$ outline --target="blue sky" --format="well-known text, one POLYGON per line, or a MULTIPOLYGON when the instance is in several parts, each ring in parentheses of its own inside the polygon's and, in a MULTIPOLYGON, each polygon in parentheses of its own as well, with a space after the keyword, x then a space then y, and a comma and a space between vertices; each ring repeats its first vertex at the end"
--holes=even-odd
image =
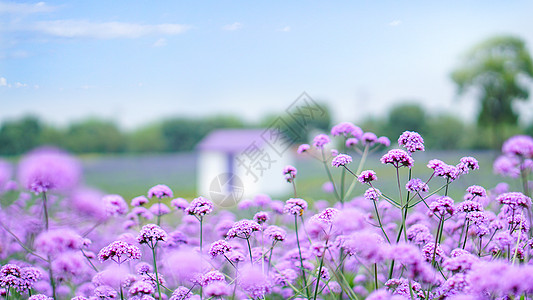
MULTIPOLYGON (((95 1, 7 2, 0 0, 0 122, 30 113, 40 116, 46 121, 59 125, 90 116, 112 119, 125 128, 134 128, 161 118, 173 116, 199 116, 217 114, 237 114, 253 122, 265 114, 282 111, 305 90, 313 98, 330 104, 335 121, 359 121, 368 115, 383 116, 390 106, 400 100, 416 100, 432 112, 448 111, 468 119, 475 116, 476 103, 467 97, 458 100, 449 74, 460 62, 461 55, 476 43, 496 34, 512 34, 523 38, 533 50, 533 1, 510 1, 348 1, 95 1)), ((533 106, 531 101, 522 107, 524 122, 533 121, 533 106)))

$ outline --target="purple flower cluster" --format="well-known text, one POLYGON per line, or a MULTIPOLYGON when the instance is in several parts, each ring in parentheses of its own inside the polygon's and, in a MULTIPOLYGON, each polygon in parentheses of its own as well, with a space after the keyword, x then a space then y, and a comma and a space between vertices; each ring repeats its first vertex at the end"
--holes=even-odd
POLYGON ((293 215, 302 216, 304 211, 307 210, 308 205, 306 201, 302 199, 298 198, 292 198, 288 200, 287 200, 283 210, 284 213, 287 213, 293 215))
POLYGON ((203 197, 199 197, 194 199, 193 200, 185 210, 186 213, 190 215, 194 215, 198 217, 202 217, 212 212, 214 207, 213 203, 209 200, 203 197))
POLYGON ((415 179, 411 179, 406 185, 406 189, 411 192, 415 193, 422 192, 427 192, 429 189, 428 185, 425 182, 418 178, 413 178, 415 179))
POLYGON ((391 164, 395 167, 397 168, 402 167, 412 167, 414 163, 414 159, 405 151, 400 149, 391 149, 393 150, 389 150, 386 154, 381 157, 381 163, 386 164, 391 164))
POLYGON ((524 208, 529 208, 531 205, 531 198, 530 198, 519 192, 508 192, 510 193, 505 193, 498 196, 496 199, 497 202, 503 205, 507 205, 513 209, 524 208))
POLYGON ((375 201, 379 200, 379 199, 381 196, 382 195, 379 189, 374 188, 370 188, 366 190, 364 194, 364 198, 368 200, 375 201))
POLYGON ((168 186, 160 184, 149 189, 148 194, 148 198, 150 198, 155 197, 160 199, 165 198, 169 198, 173 197, 173 192, 168 186))
POLYGON ((344 154, 338 154, 332 161, 332 166, 335 167, 339 167, 344 166, 352 162, 352 157, 348 155, 344 154))
POLYGON ((342 122, 332 127, 331 131, 331 135, 334 136, 341 136, 347 137, 360 138, 363 134, 363 130, 359 127, 349 122, 342 122))
POLYGON ((152 249, 159 241, 163 242, 167 240, 168 236, 168 235, 162 228, 155 224, 148 224, 144 226, 143 226, 137 238, 137 241, 141 244, 148 244, 152 249))
POLYGON ((373 181, 377 180, 377 176, 375 172, 372 170, 364 170, 366 171, 362 171, 360 175, 358 177, 358 181, 361 183, 369 183, 373 181))
POLYGON ((13 288, 21 293, 30 290, 39 279, 41 279, 42 275, 41 271, 33 267, 20 267, 14 264, 7 264, 2 266, 0 270, 0 286, 6 288, 13 288))
POLYGON ((424 142, 423 138, 422 137, 419 133, 411 131, 404 131, 398 140, 398 144, 406 149, 409 153, 413 153, 417 151, 425 151, 424 142))
POLYGON ((115 262, 119 265, 123 263, 131 260, 140 259, 141 257, 141 252, 139 248, 133 245, 128 244, 127 242, 119 241, 115 241, 103 248, 102 248, 98 254, 98 259, 103 262, 109 259, 113 260, 115 262))
POLYGON ((320 134, 316 136, 315 137, 313 140, 313 146, 317 148, 318 149, 323 149, 325 145, 329 144, 330 143, 330 139, 328 135, 324 134, 320 134))
POLYGON ((295 178, 297 174, 297 170, 294 166, 290 165, 288 165, 284 167, 283 171, 283 175, 284 175, 287 182, 292 182, 295 178))
POLYGON ((237 222, 228 230, 227 235, 226 233, 227 238, 238 238, 247 239, 251 236, 253 232, 257 231, 261 231, 261 227, 257 222, 249 220, 244 219, 237 222))
POLYGON ((218 240, 212 244, 210 248, 209 253, 212 258, 214 258, 220 255, 223 255, 229 252, 232 248, 230 244, 224 240, 218 240))

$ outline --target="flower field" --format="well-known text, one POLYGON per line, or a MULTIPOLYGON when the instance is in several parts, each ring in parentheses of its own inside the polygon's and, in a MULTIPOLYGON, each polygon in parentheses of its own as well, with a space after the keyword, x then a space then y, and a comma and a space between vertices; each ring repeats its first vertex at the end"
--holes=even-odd
MULTIPOLYGON (((531 196, 531 174, 533 170, 533 137, 516 135, 505 142, 500 155, 494 160, 484 153, 482 160, 468 154, 455 158, 427 157, 422 136, 406 130, 393 144, 387 137, 379 137, 350 123, 340 123, 332 128, 330 134, 321 134, 297 148, 298 168, 290 165, 279 171, 279 179, 292 187, 293 194, 285 199, 274 199, 268 195, 257 195, 251 199, 243 199, 234 209, 221 209, 205 195, 179 195, 168 186, 178 178, 147 183, 126 172, 119 176, 109 164, 103 173, 125 187, 120 194, 105 194, 82 185, 84 175, 92 182, 105 186, 106 176, 94 173, 83 174, 82 162, 62 150, 45 148, 35 150, 23 156, 16 166, 0 160, 0 194, 2 206, 0 212, 0 294, 6 299, 381 299, 531 299, 533 295, 533 242, 531 196), (480 175, 485 164, 501 176, 502 183, 493 182, 480 175), (135 181, 133 190, 143 191, 136 194, 127 191, 128 181, 135 181)), ((171 176, 172 163, 162 163, 160 176, 171 176)), ((189 177, 183 181, 187 191, 195 190, 189 177)), ((148 159, 138 164, 156 164, 148 159)), ((92 163, 84 160, 84 169, 92 163)))

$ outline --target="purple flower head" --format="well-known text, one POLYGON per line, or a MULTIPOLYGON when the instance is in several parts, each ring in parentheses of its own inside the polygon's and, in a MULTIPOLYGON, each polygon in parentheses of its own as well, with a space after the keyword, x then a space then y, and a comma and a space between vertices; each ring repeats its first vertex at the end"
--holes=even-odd
POLYGON ((302 216, 304 211, 307 210, 308 205, 306 201, 300 198, 290 198, 290 199, 286 201, 286 203, 284 207, 284 213, 289 213, 287 214, 302 216))
POLYGON ((405 151, 400 149, 391 149, 393 150, 389 150, 386 154, 382 156, 380 161, 384 164, 391 164, 397 168, 402 167, 412 167, 414 163, 414 159, 405 151))
POLYGON ((223 297, 230 296, 231 294, 231 288, 223 281, 214 281, 216 282, 209 283, 204 289, 204 294, 208 297, 215 299, 216 298, 223 299, 223 297))
POLYGON ((131 212, 128 216, 132 215, 144 218, 148 220, 150 220, 154 217, 153 213, 149 210, 143 207, 134 207, 131 212))
POLYGON ((131 204, 131 206, 138 207, 143 205, 149 202, 149 200, 143 195, 136 197, 132 199, 131 204))
POLYGON ((455 212, 454 203, 453 199, 447 196, 441 196, 431 203, 430 203, 429 207, 430 211, 440 216, 444 216, 446 214, 453 215, 455 212))
POLYGON ((149 189, 148 194, 148 198, 150 198, 155 197, 160 199, 165 198, 169 198, 173 197, 173 192, 168 186, 160 184, 149 189))
POLYGON ((397 141, 399 145, 404 147, 408 152, 413 153, 417 151, 425 151, 424 142, 424 141, 420 134, 416 132, 410 131, 404 131, 397 141))
POLYGON ((360 175, 358 177, 358 181, 361 183, 369 183, 373 181, 377 180, 377 176, 375 172, 372 170, 364 170, 366 171, 362 171, 360 175))
POLYGON ((204 287, 207 286, 207 285, 218 281, 225 282, 225 278, 224 274, 219 271, 215 270, 213 271, 208 272, 201 277, 200 281, 200 285, 204 287))
POLYGON ((136 281, 130 288, 129 290, 128 290, 131 295, 135 296, 150 295, 154 293, 155 289, 153 285, 148 282, 144 281, 136 281))
POLYGON ((253 232, 257 231, 261 231, 261 227, 257 222, 250 220, 249 220, 244 219, 237 222, 236 221, 230 230, 229 230, 227 234, 227 238, 238 238, 247 239, 251 236, 253 232))
POLYGON ((144 226, 143 226, 137 238, 137 240, 140 244, 144 244, 144 243, 148 244, 148 246, 152 248, 156 246, 156 244, 160 241, 166 241, 168 237, 168 234, 156 224, 148 224, 144 226))
POLYGON ((331 156, 334 157, 338 156, 339 155, 339 151, 336 149, 331 149, 331 156))
POLYGON ((391 143, 389 138, 384 136, 382 136, 377 139, 376 143, 383 145, 385 147, 389 147, 391 143))
POLYGON ((273 241, 280 241, 280 242, 285 240, 287 234, 285 230, 275 225, 271 225, 266 228, 264 232, 266 236, 272 240, 273 241))
POLYGON ((169 300, 185 300, 191 298, 193 294, 191 291, 191 289, 184 286, 179 286, 172 294, 172 295, 169 300))
POLYGON ((420 224, 415 224, 411 226, 410 226, 408 230, 407 231, 407 239, 412 242, 416 245, 424 245, 426 244, 432 240, 434 240, 432 234, 431 234, 429 229, 426 225, 420 224))
POLYGON ((436 261, 440 262, 445 256, 444 252, 439 244, 437 244, 436 248, 434 242, 428 242, 422 249, 422 253, 427 262, 432 262, 433 258, 434 257, 436 261))
POLYGON ((102 262, 106 261, 106 260, 110 259, 120 265, 121 264, 128 261, 141 258, 141 252, 139 248, 135 246, 122 241, 115 241, 107 246, 101 249, 98 255, 98 259, 102 262))
POLYGON ((313 216, 312 220, 327 224, 331 224, 336 217, 339 213, 339 210, 338 210, 334 208, 327 208, 320 212, 320 213, 313 216))
POLYGON ((371 132, 366 132, 361 136, 361 140, 363 144, 363 145, 367 145, 371 146, 375 144, 376 143, 378 139, 376 135, 377 134, 375 134, 371 132))
POLYGON ((5 184, 11 179, 13 171, 12 168, 11 164, 1 159, 0 160, 0 193, 4 188, 5 184))
POLYGON ((360 128, 349 122, 343 122, 334 126, 331 130, 331 135, 334 136, 341 136, 347 137, 351 136, 356 137, 360 137, 363 133, 364 132, 360 128))
POLYGON ((35 294, 37 295, 32 295, 32 296, 27 299, 29 300, 54 300, 54 299, 45 295, 41 294, 35 294))
POLYGON ((293 283, 298 277, 298 275, 295 270, 291 269, 281 269, 279 272, 273 275, 273 280, 275 284, 283 287, 293 283))
POLYGON ((170 209, 166 204, 162 203, 154 203, 150 208, 150 212, 157 216, 157 215, 162 216, 170 213, 170 209))
POLYGON ((80 164, 75 158, 68 154, 59 150, 50 148, 41 148, 31 152, 22 159, 19 164, 18 171, 19 182, 23 184, 25 188, 37 194, 51 190, 63 190, 72 188, 77 184, 81 177, 81 168, 80 164))
POLYGON ((252 266, 246 266, 240 271, 240 275, 238 278, 238 285, 247 293, 250 298, 255 299, 265 298, 264 297, 271 292, 272 285, 270 281, 266 275, 260 270, 262 269, 252 266))
POLYGON ((0 270, 0 286, 10 288, 10 287, 14 288, 21 293, 31 289, 33 287, 34 283, 41 279, 42 275, 41 271, 33 267, 24 267, 22 268, 14 264, 5 264, 0 270))
POLYGON ((486 190, 482 187, 477 185, 473 185, 467 188, 467 192, 475 196, 481 197, 485 197, 486 195, 486 190))
POLYGON ((145 262, 141 262, 136 265, 136 272, 139 276, 140 275, 146 274, 152 272, 152 268, 151 265, 145 262))
POLYGON ((115 216, 124 215, 128 210, 128 206, 124 199, 119 195, 113 194, 111 195, 107 195, 102 198, 102 200, 105 206, 107 215, 110 216, 115 216))
POLYGON ((332 166, 337 167, 345 166, 346 165, 352 162, 352 157, 348 155, 344 154, 338 154, 332 161, 332 166))
POLYGON ((425 182, 418 178, 413 178, 415 179, 411 179, 406 185, 406 189, 411 192, 415 193, 420 192, 427 192, 429 189, 428 185, 425 182))
POLYGON ((329 182, 325 182, 322 186, 322 190, 326 193, 333 193, 334 191, 334 184, 332 182, 328 181, 329 182))
POLYGON ((512 209, 516 209, 520 207, 527 208, 531 207, 531 198, 530 198, 519 192, 509 192, 499 195, 496 199, 496 201, 501 204, 510 206, 512 209))
POLYGON ((118 294, 112 287, 106 285, 102 285, 95 288, 94 293, 98 298, 103 299, 116 299, 118 294))
POLYGON ((189 205, 188 201, 186 199, 182 198, 178 198, 171 200, 170 204, 175 208, 178 210, 185 210, 189 205))
POLYGON ((284 167, 283 172, 283 174, 288 183, 293 181, 297 174, 297 170, 294 166, 290 165, 288 165, 284 167))
POLYGON ((460 211, 465 212, 482 211, 483 211, 483 206, 478 202, 470 200, 466 200, 459 204, 457 208, 460 211))
POLYGON ((346 147, 349 148, 353 147, 358 144, 358 139, 356 138, 348 138, 345 143, 346 147))
POLYGON ((198 217, 202 217, 212 212, 214 207, 213 203, 209 200, 205 198, 200 196, 200 197, 193 199, 189 205, 185 210, 186 213, 190 215, 194 215, 198 217))
POLYGON ((253 218, 257 223, 262 224, 268 221, 269 220, 269 216, 267 212, 262 211, 257 213, 256 213, 253 218))
POLYGON ((438 168, 439 169, 446 165, 443 161, 437 159, 433 159, 428 162, 427 167, 434 170, 436 172, 438 168))
POLYGON ((301 154, 309 150, 310 149, 310 145, 308 144, 303 144, 298 147, 297 152, 299 154, 301 154))
POLYGON ((35 249, 42 253, 53 256, 57 256, 64 252, 72 250, 79 251, 83 244, 83 240, 80 235, 73 231, 69 229, 52 229, 54 230, 45 231, 39 234, 35 240, 34 247, 35 245, 35 249))
POLYGON ((343 241, 342 246, 345 250, 348 255, 356 255, 361 258, 368 261, 373 262, 382 262, 385 258, 385 254, 383 244, 383 240, 378 234, 368 231, 359 231, 354 233, 349 236, 343 241))
POLYGON ((224 240, 219 240, 212 243, 210 248, 209 253, 212 258, 214 258, 220 255, 223 255, 229 252, 232 248, 230 244, 224 240))
POLYGON ((513 156, 513 157, 502 155, 495 160, 493 165, 493 169, 496 174, 500 174, 504 176, 508 176, 512 178, 518 178, 520 175, 520 171, 519 167, 520 163, 520 159, 516 157, 513 156))
POLYGON ((374 188, 370 188, 366 190, 364 194, 364 198, 368 200, 375 201, 379 200, 379 198, 382 195, 379 189, 374 188))
POLYGON ((504 154, 511 155, 519 156, 525 158, 533 158, 533 138, 530 136, 522 135, 518 135, 508 139, 502 146, 502 151, 504 154))
POLYGON ((463 157, 460 159, 460 163, 457 166, 458 169, 462 172, 466 174, 470 170, 474 170, 479 169, 479 164, 477 160, 473 157, 463 157))
POLYGON ((315 137, 313 140, 313 146, 314 146, 318 149, 323 149, 326 144, 330 143, 330 139, 328 135, 324 134, 320 134, 316 136, 315 137))

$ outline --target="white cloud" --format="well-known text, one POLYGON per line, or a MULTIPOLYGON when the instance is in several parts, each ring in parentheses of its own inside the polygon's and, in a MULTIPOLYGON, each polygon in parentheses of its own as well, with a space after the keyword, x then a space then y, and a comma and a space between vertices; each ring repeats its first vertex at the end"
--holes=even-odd
POLYGON ((401 25, 402 21, 400 20, 394 20, 392 21, 387 25, 392 26, 393 26, 393 27, 401 25))
POLYGON ((285 32, 289 32, 291 29, 291 27, 289 26, 285 26, 284 28, 280 29, 280 31, 285 32))
POLYGON ((66 38, 85 38, 104 39, 127 38, 136 38, 144 36, 156 34, 163 35, 175 35, 183 33, 188 30, 191 26, 179 24, 169 24, 145 25, 133 23, 115 22, 94 22, 75 20, 56 20, 54 21, 45 21, 35 23, 29 30, 43 33, 47 35, 66 38))
POLYGON ((152 46, 155 47, 163 47, 167 45, 167 40, 165 38, 161 38, 157 40, 152 46))
POLYGON ((23 14, 42 13, 54 11, 56 8, 48 5, 44 2, 32 3, 22 3, 4 2, 0 2, 0 14, 23 14))
POLYGON ((7 81, 5 77, 0 77, 0 87, 3 86, 7 86, 7 81))
POLYGON ((16 89, 17 88, 27 87, 28 85, 24 83, 16 82, 15 85, 16 89))
POLYGON ((243 26, 244 25, 238 22, 234 22, 236 23, 226 25, 222 27, 223 30, 232 31, 234 31, 242 28, 243 26))

